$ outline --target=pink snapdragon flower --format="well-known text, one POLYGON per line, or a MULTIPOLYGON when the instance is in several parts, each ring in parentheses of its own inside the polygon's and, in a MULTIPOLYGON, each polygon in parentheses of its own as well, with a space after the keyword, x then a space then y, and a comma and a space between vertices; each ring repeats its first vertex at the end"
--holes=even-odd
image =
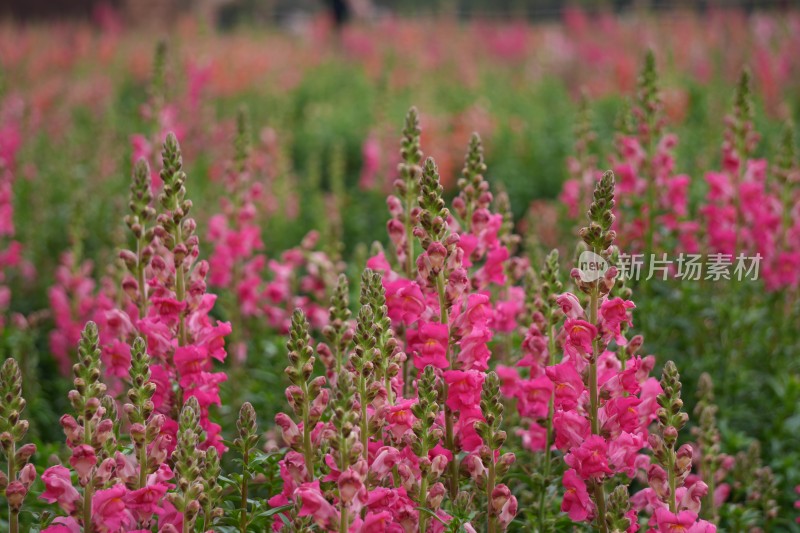
POLYGON ((597 334, 597 330, 595 326, 584 320, 576 319, 568 319, 563 327, 566 334, 564 345, 564 349, 567 356, 577 360, 591 355, 593 351, 592 343, 597 334))
POLYGON ((429 322, 424 322, 419 325, 418 333, 419 337, 416 346, 414 361, 415 366, 420 370, 424 369, 428 364, 440 369, 444 369, 449 367, 449 362, 447 356, 449 333, 448 325, 429 322))
POLYGON ((41 478, 45 485, 45 491, 39 497, 49 503, 57 503, 66 513, 71 514, 77 509, 77 504, 81 497, 71 482, 70 470, 60 465, 56 465, 47 469, 42 475, 41 478))
POLYGON ((605 476, 613 473, 608 466, 608 445, 603 437, 596 435, 592 435, 578 446, 574 448, 565 457, 565 462, 572 468, 584 479, 593 479, 597 480, 601 479, 605 476))
POLYGON ((566 471, 563 477, 563 485, 566 490, 561 505, 561 510, 567 513, 571 520, 579 522, 585 521, 594 515, 595 511, 595 506, 589 495, 584 481, 576 474, 575 470, 571 469, 566 471))
POLYGON ((632 318, 629 309, 635 308, 635 304, 630 301, 617 297, 610 299, 606 299, 600 306, 601 327, 607 336, 614 339, 620 345, 624 345, 628 343, 621 331, 622 324, 632 327, 632 318))
POLYGON ((108 489, 99 490, 93 495, 92 502, 92 520, 95 526, 102 531, 116 531, 133 524, 133 517, 126 504, 127 488, 121 484, 117 484, 108 489))

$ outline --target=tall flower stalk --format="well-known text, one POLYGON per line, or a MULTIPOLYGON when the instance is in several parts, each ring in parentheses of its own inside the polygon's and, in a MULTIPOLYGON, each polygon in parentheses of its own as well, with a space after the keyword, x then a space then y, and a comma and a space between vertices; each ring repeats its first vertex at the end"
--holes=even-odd
POLYGON ((22 395, 22 375, 15 359, 7 359, 0 370, 0 446, 6 459, 6 473, 0 472, 0 487, 7 501, 9 533, 20 533, 19 516, 23 503, 36 476, 35 467, 28 462, 36 451, 36 446, 32 444, 19 445, 26 436, 29 426, 28 421, 21 418, 21 414, 27 404, 22 395))
POLYGON ((237 429, 238 435, 233 444, 242 456, 242 471, 239 491, 240 501, 238 526, 240 533, 247 533, 251 518, 248 505, 249 495, 249 484, 253 474, 251 461, 259 440, 256 415, 253 405, 246 401, 241 407, 237 421, 237 429))

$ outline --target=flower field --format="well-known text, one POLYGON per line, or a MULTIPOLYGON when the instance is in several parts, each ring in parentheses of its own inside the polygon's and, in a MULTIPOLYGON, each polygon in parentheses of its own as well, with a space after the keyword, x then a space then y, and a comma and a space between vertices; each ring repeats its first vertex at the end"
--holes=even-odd
POLYGON ((800 531, 800 147, 800 11, 592 14, 570 8, 559 21, 537 23, 385 18, 334 29, 321 17, 291 27, 218 33, 189 16, 165 31, 129 27, 111 10, 88 22, 0 25, 0 492, 0 531, 49 533, 334 531, 339 532, 551 531, 758 532, 800 531))

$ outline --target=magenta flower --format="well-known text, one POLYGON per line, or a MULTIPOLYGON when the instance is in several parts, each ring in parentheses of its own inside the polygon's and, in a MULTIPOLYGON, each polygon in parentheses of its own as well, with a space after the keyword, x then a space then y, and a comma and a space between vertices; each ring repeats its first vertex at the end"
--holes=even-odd
POLYGON ((41 531, 44 533, 81 533, 82 529, 81 527, 75 519, 71 517, 57 517, 50 526, 41 531))
POLYGON ((480 403, 480 395, 485 376, 483 373, 476 370, 469 370, 465 371, 457 370, 447 370, 442 374, 449 387, 446 403, 454 412, 464 411, 478 408, 480 403))
POLYGON ((594 504, 589 495, 584 481, 576 474, 575 470, 571 469, 565 472, 563 479, 563 484, 566 490, 562 501, 561 510, 567 513, 571 520, 578 522, 585 521, 589 517, 594 515, 595 509, 594 504))
POLYGON ((531 380, 525 380, 519 383, 516 394, 518 401, 518 410, 521 415, 526 417, 535 418, 547 417, 549 407, 549 403, 554 387, 552 382, 547 376, 541 376, 531 380))
POLYGON ((317 524, 323 527, 327 527, 338 519, 338 513, 335 507, 328 502, 321 492, 318 479, 317 481, 302 484, 295 492, 295 497, 300 499, 301 504, 301 508, 298 514, 299 517, 311 516, 317 524))
POLYGON ((604 331, 604 337, 614 338, 618 345, 626 345, 627 341, 621 332, 621 325, 624 324, 631 328, 632 324, 632 319, 628 310, 636 307, 633 302, 617 297, 612 299, 604 301, 600 307, 601 326, 604 331))
POLYGON ((602 479, 605 475, 614 473, 608 468, 608 446, 604 438, 598 435, 592 435, 581 443, 579 447, 573 449, 565 457, 565 462, 579 474, 584 479, 593 479, 597 480, 602 479))
POLYGON ((569 319, 565 322, 564 329, 566 335, 564 342, 564 348, 565 352, 568 356, 576 359, 582 356, 591 355, 593 350, 592 343, 597 335, 597 330, 595 326, 583 320, 577 319, 569 319))
POLYGON ((568 319, 581 319, 585 318, 585 312, 578 299, 574 294, 566 292, 558 296, 556 301, 559 306, 568 319))
POLYGON ((103 531, 116 531, 133 524, 133 518, 126 505, 127 488, 121 484, 117 484, 108 489, 96 491, 92 499, 92 522, 103 531))
POLYGON ((71 482, 70 474, 70 470, 61 465, 57 465, 46 469, 41 478, 45 485, 45 491, 39 497, 49 503, 57 503, 66 513, 71 514, 77 509, 76 503, 80 500, 80 495, 71 482))
POLYGON ((96 465, 97 461, 94 448, 91 446, 84 443, 73 448, 69 462, 78 474, 79 478, 83 485, 88 479, 92 470, 96 465))
POLYGON ((419 337, 414 359, 415 366, 420 370, 424 369, 427 365, 431 365, 437 368, 444 369, 449 367, 449 362, 447 358, 447 352, 449 336, 449 330, 447 325, 436 323, 425 322, 420 325, 418 332, 419 337))
POLYGON ((488 361, 491 355, 487 345, 491 340, 494 334, 487 326, 476 326, 470 332, 459 341, 460 350, 458 354, 458 360, 464 369, 473 369, 483 371, 488 370, 488 361))
POLYGON ((567 450, 578 446, 590 435, 590 423, 588 419, 575 411, 571 410, 567 411, 558 411, 554 414, 553 421, 553 426, 556 432, 555 445, 559 450, 567 450))
POLYGON ((546 368, 545 372, 547 376, 554 384, 554 404, 557 409, 570 410, 575 409, 578 404, 578 399, 584 391, 585 387, 582 379, 571 362, 567 361, 560 364, 546 368))
POLYGON ((386 302, 389 317, 396 322, 401 322, 406 325, 410 325, 417 321, 422 313, 425 309, 425 301, 421 290, 416 283, 405 279, 400 278, 394 281, 384 283, 386 294, 386 302))
POLYGON ((698 515, 690 511, 681 511, 677 513, 671 513, 667 508, 662 507, 655 509, 655 516, 659 531, 666 533, 716 533, 716 526, 713 525, 703 520, 698 520, 698 515))
POLYGON ((161 510, 161 502, 169 487, 166 483, 155 483, 127 493, 124 498, 127 509, 137 514, 142 519, 146 519, 161 510))

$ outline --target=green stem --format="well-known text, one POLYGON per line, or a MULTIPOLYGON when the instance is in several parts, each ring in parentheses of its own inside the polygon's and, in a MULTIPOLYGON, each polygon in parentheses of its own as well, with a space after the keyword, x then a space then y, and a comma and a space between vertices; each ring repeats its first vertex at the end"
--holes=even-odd
POLYGON ((668 473, 669 487, 668 504, 671 513, 677 513, 676 494, 675 496, 676 488, 675 466, 676 458, 675 450, 673 445, 668 452, 668 473))
POLYGON ((497 518, 496 514, 492 508, 492 494, 494 490, 496 481, 496 473, 494 449, 491 452, 491 459, 489 463, 488 472, 487 485, 486 489, 488 505, 487 514, 488 514, 487 523, 487 533, 496 533, 497 529, 497 518))
POLYGON ((83 513, 83 519, 84 533, 90 533, 93 531, 92 522, 92 512, 91 508, 92 498, 92 480, 91 477, 84 490, 83 513))
POLYGON ((362 446, 362 457, 368 461, 369 423, 368 425, 367 392, 366 381, 362 373, 359 373, 359 382, 360 408, 361 412, 360 425, 361 430, 360 435, 362 446))
MULTIPOLYGON (((90 475, 88 482, 84 488, 83 503, 83 521, 84 533, 90 533, 93 531, 92 520, 92 508, 91 510, 93 487, 93 475, 90 475)), ((92 445, 91 413, 84 407, 83 419, 84 425, 84 444, 92 445)))
MULTIPOLYGON (((143 488, 146 486, 147 468, 147 441, 145 437, 145 441, 141 443, 139 451, 139 479, 138 488, 143 488)), ((145 424, 145 435, 147 434, 146 428, 145 424)))
MULTIPOLYGON (((426 505, 426 496, 428 491, 427 486, 427 476, 424 472, 420 484, 419 497, 418 506, 424 508, 426 505)), ((428 515, 423 511, 419 511, 419 533, 426 533, 427 529, 427 523, 428 515)))
POLYGON ((655 114, 651 112, 648 121, 648 142, 647 159, 650 170, 650 175, 647 181, 648 222, 645 253, 648 254, 653 253, 654 240, 656 199, 655 180, 656 180, 654 159, 655 159, 654 133, 655 123, 655 114))
POLYGON ((247 509, 248 497, 248 487, 250 474, 249 471, 249 459, 250 451, 248 447, 243 450, 242 475, 242 482, 240 490, 240 520, 239 527, 240 533, 246 533, 249 520, 248 507, 247 509))
MULTIPOLYGON (((596 338, 592 341, 593 351, 592 357, 589 368, 589 375, 591 430, 593 434, 599 435, 599 418, 598 413, 599 405, 598 390, 597 367, 597 359, 599 356, 599 346, 596 338)), ((608 531, 605 520, 606 508, 604 486, 601 480, 594 483, 594 490, 595 502, 598 511, 597 516, 597 524, 603 533, 608 531)), ((597 327, 598 317, 598 299, 599 285, 597 282, 590 293, 590 300, 589 313, 590 323, 597 327)))
MULTIPOLYGON (((16 453, 16 444, 13 440, 6 451, 8 460, 8 471, 7 478, 9 483, 10 483, 16 480, 16 463, 15 459, 16 453)), ((9 521, 10 533, 18 533, 19 528, 18 521, 18 510, 12 509, 10 503, 8 504, 9 512, 9 521)))
MULTIPOLYGON (((144 235, 137 239, 137 281, 139 292, 139 301, 137 304, 140 319, 145 317, 147 313, 147 306, 148 302, 147 291, 147 287, 145 279, 145 269, 143 261, 143 253, 145 246, 145 242, 144 235)), ((144 228, 141 232, 144 234, 144 228)))
POLYGON ((303 396, 303 408, 302 412, 303 428, 303 453, 310 480, 314 480, 314 471, 313 454, 311 444, 311 430, 309 420, 310 420, 309 411, 310 409, 308 397, 308 387, 306 382, 302 381, 300 386, 303 396))
MULTIPOLYGON (((176 265, 176 297, 179 302, 185 302, 185 272, 182 264, 180 265, 176 265)), ((185 319, 184 313, 181 312, 179 326, 179 336, 178 340, 180 346, 185 346, 187 342, 186 334, 185 319)), ((176 244, 182 244, 182 232, 180 223, 176 224, 175 237, 176 244)))
MULTIPOLYGON (((453 413, 446 403, 449 392, 447 383, 443 379, 443 384, 445 399, 445 446, 452 454, 453 459, 448 463, 449 478, 449 490, 451 499, 454 501, 458 493, 458 471, 456 458, 457 452, 455 445, 453 413)), ((439 298, 440 312, 440 322, 448 328, 448 337, 446 350, 450 368, 453 368, 453 361, 451 360, 450 345, 450 335, 449 320, 446 297, 445 286, 444 272, 440 271, 436 278, 436 285, 439 298)))
POLYGON ((387 394, 387 400, 390 406, 394 405, 394 398, 392 389, 391 384, 391 379, 388 375, 388 372, 385 376, 385 386, 387 394))
MULTIPOLYGON (((539 531, 544 531, 545 515, 545 499, 548 485, 550 481, 551 465, 551 449, 553 442, 553 432, 554 401, 555 391, 553 391, 550 397, 548 407, 547 430, 545 446, 545 457, 543 481, 543 485, 539 499, 539 531)), ((556 344, 555 340, 556 334, 555 327, 551 325, 548 338, 549 366, 555 365, 555 358, 556 344)))
POLYGON ((413 280, 414 257, 414 239, 412 233, 412 227, 411 212, 414 206, 415 200, 411 183, 407 183, 405 202, 405 218, 404 222, 405 226, 405 234, 407 241, 406 245, 405 272, 407 279, 413 280))

